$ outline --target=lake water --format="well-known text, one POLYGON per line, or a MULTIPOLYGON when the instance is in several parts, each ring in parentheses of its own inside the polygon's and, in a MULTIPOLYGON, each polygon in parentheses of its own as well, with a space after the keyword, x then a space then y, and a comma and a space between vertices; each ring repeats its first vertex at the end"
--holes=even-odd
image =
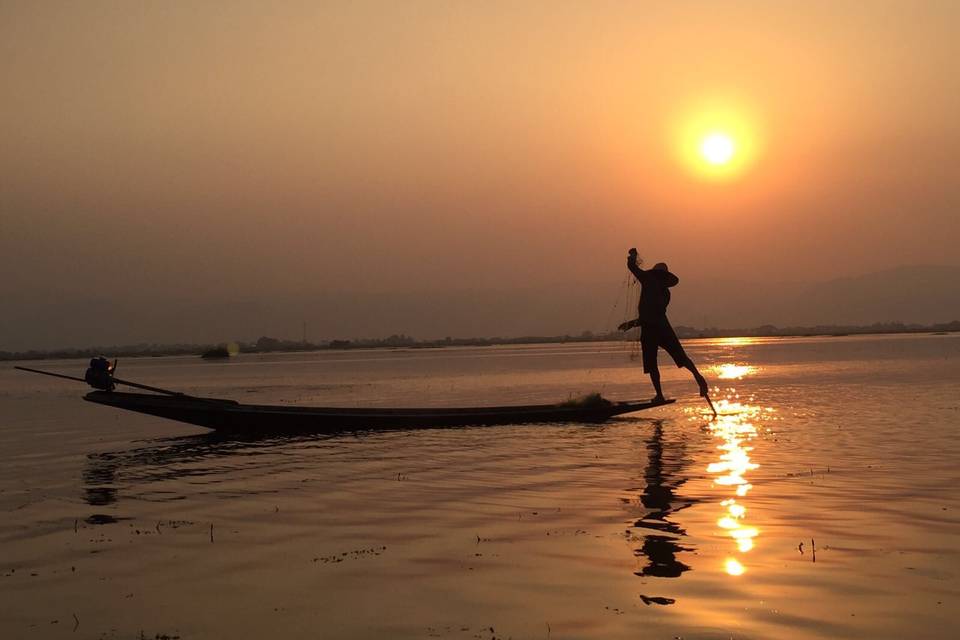
MULTIPOLYGON (((593 425, 537 425, 386 432, 250 441, 219 438, 199 428, 85 403, 81 384, 0 369, 0 631, 2 638, 613 638, 954 638, 960 623, 960 335, 688 340, 688 351, 710 380, 721 416, 712 422, 690 376, 664 363, 664 387, 677 404, 593 425)), ((248 402, 346 406, 438 406, 551 402, 597 390, 614 400, 650 397, 649 383, 623 343, 424 350, 364 351, 242 356, 218 364, 194 358, 132 359, 120 362, 120 378, 248 402)), ((63 361, 29 365, 82 376, 85 362, 63 361)))

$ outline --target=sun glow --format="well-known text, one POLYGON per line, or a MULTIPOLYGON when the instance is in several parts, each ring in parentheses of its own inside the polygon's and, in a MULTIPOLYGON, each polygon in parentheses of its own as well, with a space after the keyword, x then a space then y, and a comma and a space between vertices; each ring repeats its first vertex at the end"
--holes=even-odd
POLYGON ((750 115, 747 109, 739 105, 723 104, 708 104, 695 111, 686 112, 677 116, 674 138, 679 159, 684 166, 692 170, 699 178, 714 181, 725 181, 741 176, 756 160, 759 154, 760 144, 756 117, 750 115))

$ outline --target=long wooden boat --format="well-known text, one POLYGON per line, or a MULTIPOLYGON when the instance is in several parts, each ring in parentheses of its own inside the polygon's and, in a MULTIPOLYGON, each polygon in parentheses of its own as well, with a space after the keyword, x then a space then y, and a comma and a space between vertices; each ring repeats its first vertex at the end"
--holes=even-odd
POLYGON ((312 432, 318 433, 356 430, 424 428, 541 423, 597 423, 618 415, 639 411, 672 403, 673 399, 662 402, 636 401, 613 402, 602 400, 594 403, 458 408, 346 408, 282 406, 245 404, 230 400, 195 397, 184 395, 162 395, 106 391, 93 391, 84 396, 85 401, 170 419, 220 431, 245 434, 312 432))

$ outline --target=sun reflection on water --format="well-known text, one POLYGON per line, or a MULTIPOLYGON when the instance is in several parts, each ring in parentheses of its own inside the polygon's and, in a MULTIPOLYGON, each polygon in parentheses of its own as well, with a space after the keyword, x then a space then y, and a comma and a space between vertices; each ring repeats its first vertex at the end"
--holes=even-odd
POLYGON ((733 364, 727 363, 711 367, 711 371, 720 379, 730 380, 735 379, 739 380, 748 375, 750 375, 756 371, 756 367, 749 365, 733 364))
POLYGON ((746 570, 744 566, 740 562, 734 558, 728 558, 725 563, 725 569, 728 574, 734 576, 738 576, 743 574, 746 570))
MULTIPOLYGON (((724 562, 724 571, 731 576, 739 576, 746 572, 744 555, 754 548, 756 539, 760 532, 758 528, 749 524, 747 516, 748 510, 744 500, 753 487, 746 477, 760 465, 751 459, 752 447, 750 443, 758 434, 757 422, 773 412, 773 408, 765 408, 752 404, 753 398, 742 401, 736 389, 730 388, 725 391, 725 398, 714 401, 719 415, 706 426, 709 432, 720 441, 715 448, 719 452, 718 459, 707 466, 707 472, 713 475, 714 485, 730 492, 730 496, 721 501, 722 512, 718 517, 716 523, 722 534, 730 538, 735 546, 724 562)), ((721 365, 731 367, 730 373, 740 373, 739 378, 754 370, 747 365, 721 365)))
POLYGON ((749 337, 723 337, 721 338, 716 338, 710 341, 710 343, 719 346, 746 346, 760 342, 761 338, 749 337))

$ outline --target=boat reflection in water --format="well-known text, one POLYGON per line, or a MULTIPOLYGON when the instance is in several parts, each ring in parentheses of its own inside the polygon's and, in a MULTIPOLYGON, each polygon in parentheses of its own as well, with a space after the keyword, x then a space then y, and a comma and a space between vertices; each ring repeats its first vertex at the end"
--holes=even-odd
MULTIPOLYGON (((747 566, 744 555, 754 548, 759 531, 756 527, 750 525, 745 501, 753 486, 747 478, 748 474, 760 466, 750 458, 753 448, 750 443, 759 435, 756 423, 774 410, 751 404, 753 398, 743 401, 733 387, 726 390, 726 397, 715 401, 719 416, 707 425, 709 432, 721 442, 716 446, 720 459, 707 465, 707 473, 714 475, 713 484, 727 491, 727 497, 719 503, 723 510, 717 520, 717 527, 733 541, 733 549, 724 561, 723 569, 730 575, 737 576, 746 572, 747 566)), ((753 368, 747 365, 724 365, 716 372, 721 379, 739 379, 753 372, 753 368)))
MULTIPOLYGON (((326 435, 301 435, 241 438, 212 433, 171 438, 158 438, 127 450, 92 453, 87 455, 87 463, 82 473, 84 500, 90 507, 105 507, 117 503, 123 491, 143 492, 148 485, 191 477, 200 477, 229 472, 235 465, 223 464, 223 459, 237 455, 249 469, 252 460, 293 444, 299 445, 320 446, 333 437, 326 435)), ((98 525, 111 520, 111 516, 96 512, 87 521, 98 525)))

